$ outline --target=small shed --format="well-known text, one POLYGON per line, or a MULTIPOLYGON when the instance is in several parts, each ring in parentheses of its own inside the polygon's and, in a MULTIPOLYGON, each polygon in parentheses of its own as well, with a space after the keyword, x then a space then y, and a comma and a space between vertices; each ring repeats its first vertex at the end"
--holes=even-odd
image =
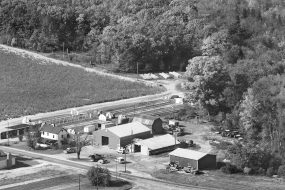
POLYGON ((153 155, 157 154, 174 150, 176 147, 176 146, 180 144, 180 142, 175 139, 172 135, 168 134, 164 135, 158 136, 151 138, 147 139, 138 141, 134 144, 134 152, 141 152, 142 155, 153 155))
POLYGON ((98 118, 100 121, 107 121, 107 117, 103 114, 100 114, 98 118))
POLYGON ((175 104, 183 104, 183 98, 181 97, 177 98, 174 98, 175 104))
POLYGON ((162 126, 162 121, 159 117, 155 117, 147 115, 138 115, 133 118, 133 122, 139 122, 144 125, 145 125, 151 129, 153 134, 163 134, 164 132, 164 128, 162 126))
POLYGON ((85 126, 84 129, 84 133, 87 133, 92 132, 96 130, 96 126, 94 125, 87 125, 89 126, 85 126))
POLYGON ((179 166, 184 167, 190 166, 193 168, 200 170, 211 169, 215 169, 216 167, 216 155, 213 155, 197 151, 186 149, 178 148, 173 151, 169 153, 170 158, 170 162, 174 162, 178 164, 179 166))
POLYGON ((132 143, 133 139, 137 138, 144 139, 152 137, 151 131, 149 128, 142 124, 138 122, 134 122, 126 124, 125 124, 112 127, 95 131, 93 134, 95 140, 98 145, 107 145, 111 148, 116 149, 119 147, 123 147, 127 145, 132 143))

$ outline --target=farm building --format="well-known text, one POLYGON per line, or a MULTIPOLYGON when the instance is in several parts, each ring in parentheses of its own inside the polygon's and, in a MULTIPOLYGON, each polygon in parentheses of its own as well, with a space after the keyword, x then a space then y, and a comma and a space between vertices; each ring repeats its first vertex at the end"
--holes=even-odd
POLYGON ((107 117, 103 114, 100 114, 98 118, 100 121, 107 121, 107 117))
POLYGON ((25 131, 33 131, 37 129, 42 125, 40 124, 20 124, 12 126, 8 126, 5 128, 1 128, 0 130, 1 136, 0 134, 0 139, 5 139, 19 136, 19 135, 23 135, 25 131))
POLYGON ((67 139, 68 138, 68 134, 67 130, 62 127, 56 126, 53 124, 45 124, 40 128, 41 136, 42 138, 51 140, 55 140, 62 141, 67 139))
POLYGON ((87 125, 89 126, 85 126, 84 129, 84 133, 87 133, 95 131, 96 129, 95 125, 87 125))
POLYGON ((163 135, 147 139, 138 141, 134 144, 133 148, 133 152, 141 152, 142 155, 152 155, 161 153, 174 150, 176 146, 180 144, 180 142, 175 139, 172 135, 168 134, 164 135, 163 135))
POLYGON ((138 115, 140 116, 136 116, 133 118, 133 122, 139 122, 143 124, 144 125, 145 125, 151 129, 153 134, 161 134, 165 131, 164 130, 162 126, 162 120, 160 118, 146 115, 138 115))
POLYGON ((102 145, 107 145, 111 148, 115 149, 119 147, 123 147, 127 145, 132 143, 133 139, 137 138, 144 139, 152 137, 150 129, 142 124, 138 122, 134 122, 126 124, 125 124, 112 127, 100 130, 93 132, 94 137, 97 144, 102 145))
POLYGON ((170 162, 176 162, 179 166, 184 167, 191 166, 191 167, 199 170, 210 169, 215 169, 216 167, 216 155, 212 155, 205 153, 204 153, 197 151, 186 149, 179 148, 169 153, 170 158, 170 162))

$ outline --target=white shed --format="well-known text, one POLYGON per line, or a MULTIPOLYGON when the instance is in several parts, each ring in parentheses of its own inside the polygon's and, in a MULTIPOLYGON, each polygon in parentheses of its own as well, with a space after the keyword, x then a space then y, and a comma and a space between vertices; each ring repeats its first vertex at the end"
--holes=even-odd
POLYGON ((84 129, 84 133, 87 133, 92 132, 96 130, 96 127, 93 125, 87 125, 89 126, 85 126, 84 129))
POLYGON ((174 98, 176 104, 183 104, 183 98, 179 97, 180 98, 174 98))
POLYGON ((107 121, 107 117, 103 114, 100 114, 98 119, 102 121, 107 121))

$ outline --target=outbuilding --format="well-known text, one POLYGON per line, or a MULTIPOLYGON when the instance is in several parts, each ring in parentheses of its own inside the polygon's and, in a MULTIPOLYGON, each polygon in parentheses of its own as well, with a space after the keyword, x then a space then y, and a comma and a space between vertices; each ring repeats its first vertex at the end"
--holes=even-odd
POLYGON ((151 138, 147 139, 138 141, 134 144, 133 148, 134 148, 133 152, 141 152, 142 155, 153 155, 157 154, 174 150, 177 147, 175 146, 179 146, 180 142, 175 139, 172 135, 168 134, 164 135, 158 136, 151 138))
POLYGON ((94 137, 97 144, 102 146, 103 145, 107 145, 111 148, 116 149, 119 147, 124 147, 127 145, 132 143, 133 139, 137 138, 144 139, 152 137, 151 131, 149 128, 142 124, 138 122, 134 122, 126 124, 125 124, 112 127, 100 130, 93 132, 94 137))
POLYGON ((211 169, 215 169, 216 167, 216 155, 213 155, 197 151, 186 149, 178 148, 173 151, 169 153, 170 158, 170 162, 174 162, 178 164, 178 165, 182 167, 186 167, 190 166, 193 168, 200 170, 211 169))
POLYGON ((153 135, 154 134, 163 134, 164 132, 164 130, 162 126, 162 121, 159 117, 155 117, 147 115, 138 115, 133 118, 133 122, 139 122, 144 125, 145 125, 149 128, 151 129, 153 135))

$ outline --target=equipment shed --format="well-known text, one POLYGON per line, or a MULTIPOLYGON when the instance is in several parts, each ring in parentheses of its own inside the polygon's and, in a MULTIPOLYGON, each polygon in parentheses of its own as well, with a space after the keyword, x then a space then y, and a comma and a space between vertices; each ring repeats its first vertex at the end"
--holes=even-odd
POLYGON ((142 155, 152 155, 161 153, 174 150, 176 146, 180 144, 180 142, 175 139, 172 135, 168 134, 164 135, 158 136, 155 137, 143 140, 141 140, 135 143, 134 148, 134 152, 138 151, 138 152, 140 151, 142 155))
POLYGON ((211 169, 215 169, 216 167, 216 155, 212 155, 205 153, 204 153, 197 151, 186 149, 179 148, 169 153, 170 158, 170 162, 174 162, 178 164, 178 165, 182 167, 186 167, 190 166, 193 168, 200 170, 211 169))
POLYGON ((164 130, 162 126, 162 121, 159 117, 155 117, 147 115, 138 115, 133 118, 133 122, 139 122, 144 125, 145 125, 151 129, 153 134, 163 134, 164 130))
POLYGON ((149 128, 142 124, 138 122, 134 122, 126 124, 125 124, 100 130, 93 132, 93 135, 97 144, 100 145, 107 145, 111 148, 116 149, 119 147, 124 147, 127 145, 132 143, 133 139, 137 138, 144 139, 152 137, 151 131, 149 128))

